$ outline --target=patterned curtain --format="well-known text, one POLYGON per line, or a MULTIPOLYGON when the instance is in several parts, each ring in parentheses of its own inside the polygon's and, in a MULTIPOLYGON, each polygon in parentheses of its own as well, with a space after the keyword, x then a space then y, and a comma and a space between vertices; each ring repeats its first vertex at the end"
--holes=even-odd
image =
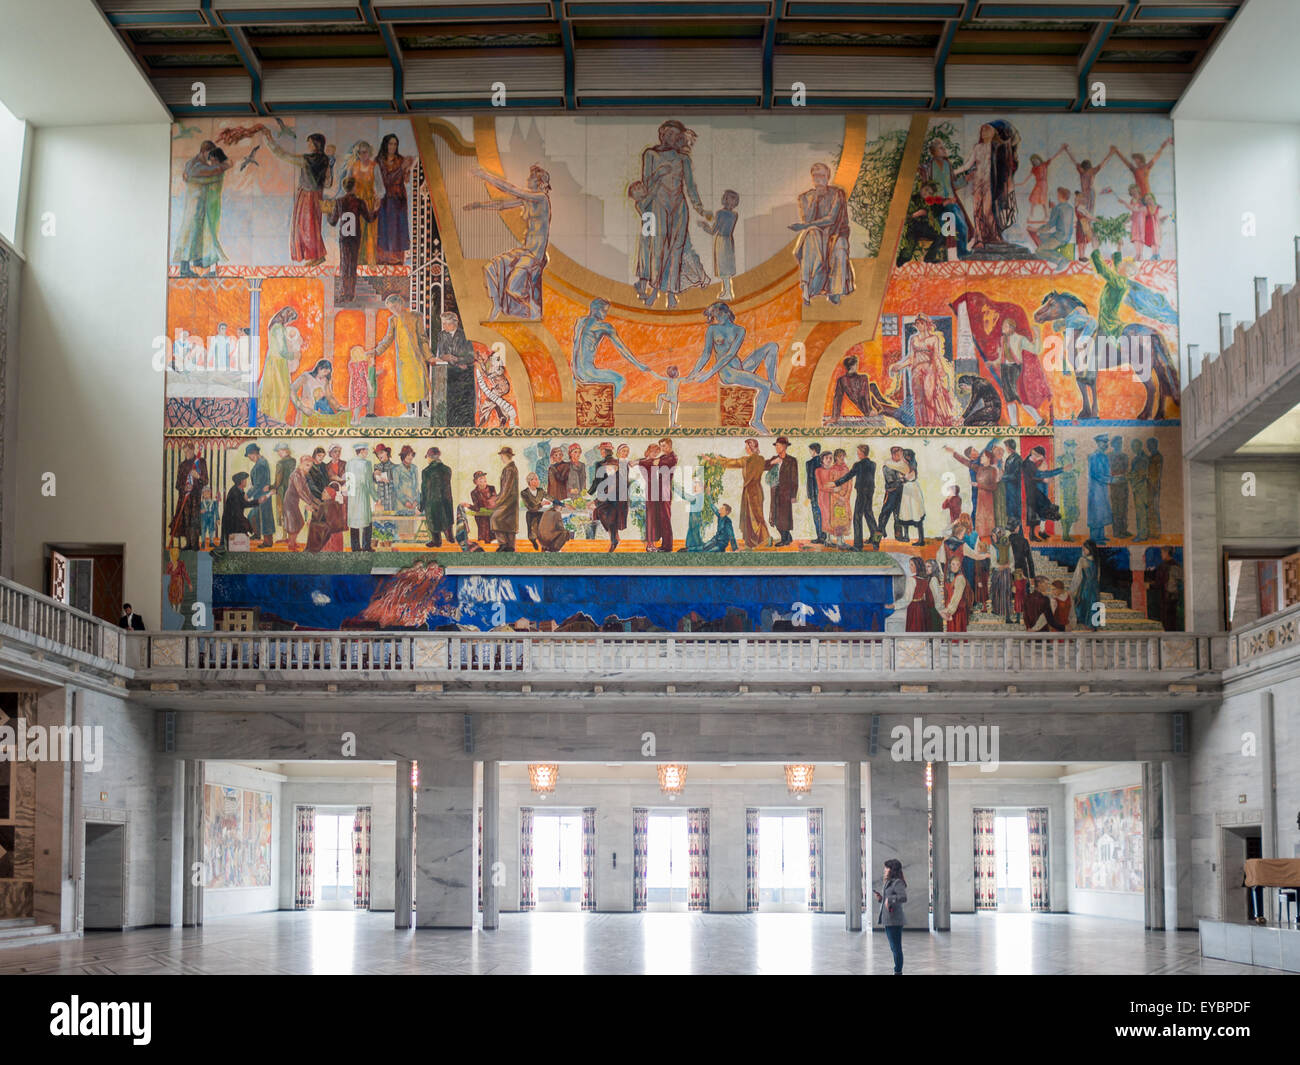
POLYGON ((809 855, 809 872, 810 876, 808 909, 814 912, 825 912, 823 865, 823 829, 824 811, 820 808, 812 808, 807 811, 809 855))
POLYGON ((582 814, 582 892, 581 909, 585 911, 596 911, 596 895, 595 876, 597 856, 596 845, 596 807, 584 807, 582 814))
POLYGON ((708 808, 689 808, 687 816, 689 871, 689 910, 706 912, 709 908, 709 873, 710 817, 708 808))
POLYGON ((648 808, 633 808, 633 911, 643 911, 647 909, 648 838, 648 808))
POLYGON ((1031 910, 1035 912, 1050 912, 1048 809, 1039 807, 1028 809, 1028 835, 1031 884, 1031 910))
POLYGON ((479 805, 477 819, 477 872, 478 894, 478 911, 483 912, 483 807, 479 805))
POLYGON ((368 806, 360 806, 356 809, 352 833, 352 840, 354 855, 354 908, 369 910, 371 897, 371 863, 370 859, 372 826, 372 808, 368 806))
POLYGON ((521 911, 532 911, 536 904, 536 895, 534 881, 533 829, 534 813, 533 808, 521 808, 520 815, 520 898, 519 907, 521 911))
POLYGON ((295 871, 294 875, 295 893, 295 910, 311 909, 314 905, 314 852, 315 808, 311 806, 297 806, 296 812, 295 853, 295 871))
POLYGON ((861 905, 863 912, 867 912, 869 908, 869 901, 872 897, 867 864, 868 855, 867 840, 867 814, 865 809, 860 809, 860 864, 861 886, 861 905))
POLYGON ((746 879, 746 912, 756 912, 759 908, 759 811, 755 808, 746 808, 746 854, 747 858, 746 879))
POLYGON ((976 911, 997 909, 994 828, 995 810, 976 807, 973 811, 973 851, 974 903, 976 911))

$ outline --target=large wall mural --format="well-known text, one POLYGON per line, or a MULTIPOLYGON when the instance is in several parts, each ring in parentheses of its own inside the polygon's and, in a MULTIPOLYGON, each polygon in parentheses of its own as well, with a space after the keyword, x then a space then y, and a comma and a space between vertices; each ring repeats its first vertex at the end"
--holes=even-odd
POLYGON ((396 119, 326 115, 243 126, 197 120, 174 130, 166 401, 165 622, 169 627, 696 629, 1076 630, 1182 628, 1182 596, 1172 124, 1149 116, 852 116, 477 117, 396 119))

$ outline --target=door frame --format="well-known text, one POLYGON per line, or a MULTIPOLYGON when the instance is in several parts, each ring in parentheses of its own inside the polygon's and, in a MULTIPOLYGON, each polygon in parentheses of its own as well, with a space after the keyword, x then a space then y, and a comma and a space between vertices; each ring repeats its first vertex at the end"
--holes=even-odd
POLYGON ((103 826, 122 829, 122 859, 120 867, 121 883, 121 921, 119 925, 95 926, 94 931, 126 930, 128 926, 128 902, 130 846, 130 823, 125 811, 110 810, 99 807, 87 807, 82 810, 80 840, 80 874, 77 880, 76 901, 77 924, 80 931, 85 931, 87 869, 86 864, 88 831, 91 827, 103 826))

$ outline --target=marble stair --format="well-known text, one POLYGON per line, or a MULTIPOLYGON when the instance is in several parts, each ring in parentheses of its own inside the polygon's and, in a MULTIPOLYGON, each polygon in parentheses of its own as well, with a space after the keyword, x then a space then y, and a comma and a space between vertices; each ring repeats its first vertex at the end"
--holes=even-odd
POLYGON ((10 946, 29 945, 33 940, 44 941, 49 937, 57 934, 54 925, 37 925, 34 918, 19 918, 0 920, 0 949, 10 946))

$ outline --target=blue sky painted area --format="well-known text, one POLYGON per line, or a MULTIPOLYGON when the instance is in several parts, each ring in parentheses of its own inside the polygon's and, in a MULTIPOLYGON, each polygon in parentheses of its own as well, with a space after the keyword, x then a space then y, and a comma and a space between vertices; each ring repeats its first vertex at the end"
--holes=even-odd
MULTIPOLYGON (((808 629, 879 630, 887 613, 883 605, 894 598, 890 576, 866 575, 619 575, 496 576, 463 576, 453 578, 462 610, 461 623, 485 630, 526 618, 535 624, 544 621, 561 622, 577 613, 585 613, 599 624, 611 615, 648 618, 653 626, 672 631, 693 611, 706 621, 720 621, 731 611, 745 611, 751 631, 769 627, 777 617, 800 618, 808 629)), ((213 578, 214 607, 258 607, 286 621, 310 628, 335 629, 361 613, 385 578, 368 575, 283 575, 241 574, 213 578)))

